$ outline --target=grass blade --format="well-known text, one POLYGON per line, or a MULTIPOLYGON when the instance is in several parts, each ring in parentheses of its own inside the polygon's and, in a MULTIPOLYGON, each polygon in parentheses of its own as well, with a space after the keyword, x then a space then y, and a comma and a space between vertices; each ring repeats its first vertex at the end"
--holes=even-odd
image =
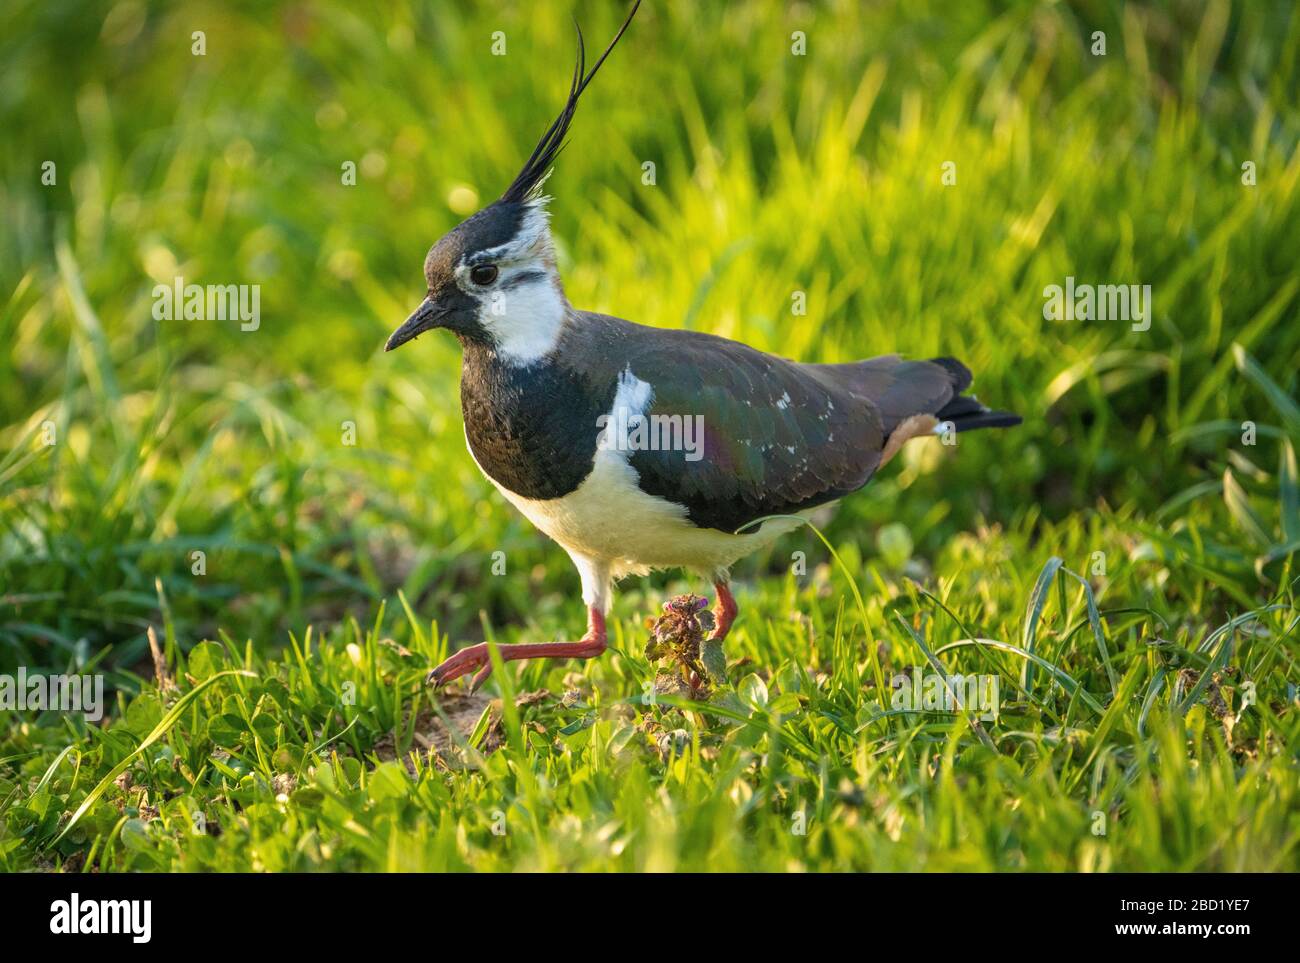
MULTIPOLYGON (((1052 555, 1040 572, 1028 602, 1022 636, 1022 650, 1032 656, 1037 648, 1037 631, 1042 612, 1045 606, 1052 581, 1063 564, 1063 559, 1052 555)), ((1027 691, 1032 687, 1034 663, 1032 659, 1026 661, 1021 670, 1021 687, 1027 691)))
POLYGON ((1240 344, 1234 343, 1232 347, 1233 358, 1239 371, 1260 388, 1275 409, 1287 424, 1291 433, 1300 435, 1300 405, 1272 380, 1267 373, 1259 364, 1240 344))

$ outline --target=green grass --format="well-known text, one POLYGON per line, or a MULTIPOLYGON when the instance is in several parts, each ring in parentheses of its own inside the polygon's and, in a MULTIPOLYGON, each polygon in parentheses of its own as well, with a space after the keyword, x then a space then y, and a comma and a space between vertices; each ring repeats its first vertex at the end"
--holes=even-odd
MULTIPOLYGON (((56 712, 0 715, 0 869, 763 869, 1296 870, 1300 836, 1297 642, 1300 244, 1299 19, 1289 3, 804 5, 752 4, 731 12, 649 1, 588 95, 548 188, 570 301, 644 322, 709 330, 805 361, 952 353, 972 366, 982 399, 1026 415, 1023 427, 911 447, 861 494, 794 535, 736 569, 741 618, 727 645, 734 692, 723 711, 643 705, 645 620, 671 592, 704 589, 670 574, 623 583, 612 617, 613 650, 594 663, 514 664, 487 686, 499 704, 433 698, 421 682, 429 666, 461 643, 573 637, 583 624, 576 576, 565 557, 497 496, 463 450, 454 341, 431 337, 386 357, 381 340, 422 296, 421 257, 436 237, 505 185, 562 98, 572 40, 567 8, 418 5, 379 14, 328 1, 309 8, 118 3, 105 22, 74 4, 17 2, 0 13, 0 120, 10 135, 0 174, 0 671, 102 672, 113 692, 104 725, 56 712), (935 660, 953 672, 997 674, 1004 705, 996 722, 891 710, 889 678, 935 660), (260 283, 263 326, 153 320, 150 291, 179 274, 196 283, 260 283), (1153 324, 1044 321, 1042 290, 1070 275, 1082 283, 1152 284, 1153 324), (440 710, 469 712, 468 734, 435 765, 420 749, 440 710), (156 628, 177 688, 154 684, 147 628, 156 628), (687 732, 681 754, 660 751, 662 735, 687 732), (790 55, 791 31, 807 32, 808 56, 790 55), (1107 32, 1107 56, 1089 54, 1092 30, 1107 32), (207 56, 190 55, 192 31, 207 31, 207 56), (506 31, 508 55, 491 56, 492 31, 506 31), (358 163, 356 187, 339 180, 346 160, 358 163)), ((576 9, 592 46, 614 31, 618 6, 583 2, 576 9)))

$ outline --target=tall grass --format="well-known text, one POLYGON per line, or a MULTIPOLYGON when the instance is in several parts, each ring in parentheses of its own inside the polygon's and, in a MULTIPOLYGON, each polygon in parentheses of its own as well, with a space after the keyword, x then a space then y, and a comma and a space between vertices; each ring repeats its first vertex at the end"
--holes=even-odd
MULTIPOLYGON (((754 673, 769 696, 738 719, 694 726, 688 755, 664 761, 621 703, 641 692, 640 619, 680 584, 672 574, 626 584, 616 606, 617 653, 585 667, 584 710, 544 701, 503 722, 508 740, 470 773, 372 771, 362 760, 386 734, 410 749, 410 710, 430 705, 417 679, 437 653, 469 639, 563 637, 579 627, 576 578, 562 554, 495 497, 464 451, 457 407, 457 346, 431 337, 388 357, 381 340, 422 295, 421 257, 441 233, 504 187, 563 97, 572 39, 567 7, 281 5, 116 3, 100 18, 72 4, 17 1, 0 13, 0 120, 11 134, 0 165, 0 637, 0 666, 106 671, 119 696, 111 728, 12 713, 0 747, 0 866, 57 865, 74 853, 106 868, 505 867, 1224 869, 1295 867, 1294 562, 1300 527, 1295 461, 1300 240, 1296 98, 1300 20, 1288 3, 745 4, 648 3, 587 97, 549 187, 567 294, 575 304, 648 323, 708 330, 806 361, 952 353, 975 369, 980 397, 1026 416, 1021 428, 916 449, 820 522, 844 569, 808 529, 740 568, 742 620, 728 647, 738 684, 754 673), (148 626, 163 626, 167 658, 179 669, 201 658, 259 673, 207 689, 133 769, 163 814, 143 821, 137 797, 112 788, 53 849, 62 820, 161 719, 166 700, 146 680, 148 626), (873 671, 931 664, 997 674, 1014 704, 983 741, 964 719, 888 714, 873 671), (151 290, 179 275, 197 283, 261 284, 262 326, 153 320, 151 290), (1042 290, 1065 281, 1152 285, 1152 324, 1045 321, 1042 290), (400 589, 414 614, 362 629, 400 589), (180 831, 195 807, 219 820, 222 837, 180 831), (314 793, 277 804, 271 783, 287 773, 314 793), (898 558, 881 532, 901 523, 914 544, 898 558), (812 816, 807 837, 789 832, 794 812, 812 816), (805 32, 807 56, 791 55, 792 32, 805 32), (512 830, 490 833, 498 808, 512 830)), ((562 693, 575 666, 525 665, 502 681, 562 693)), ((621 7, 587 3, 576 10, 592 45, 614 31, 621 7)))

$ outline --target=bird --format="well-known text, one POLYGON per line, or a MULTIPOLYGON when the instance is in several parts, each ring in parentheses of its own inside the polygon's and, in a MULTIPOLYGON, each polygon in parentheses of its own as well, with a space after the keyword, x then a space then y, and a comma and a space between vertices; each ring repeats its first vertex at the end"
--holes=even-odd
MULTIPOLYGON (((712 582, 716 594, 713 639, 724 640, 738 615, 729 574, 733 565, 801 525, 811 511, 859 490, 911 439, 942 432, 1011 427, 1022 421, 1015 413, 991 410, 968 394, 972 372, 952 357, 910 361, 894 353, 851 363, 800 363, 704 332, 650 326, 578 309, 568 302, 557 266, 544 185, 569 132, 580 98, 627 30, 641 3, 637 0, 615 36, 588 72, 581 29, 577 25, 577 57, 566 101, 502 196, 456 226, 431 247, 423 264, 427 295, 384 344, 389 352, 433 329, 449 330, 462 345, 460 396, 466 446, 479 469, 513 506, 568 553, 579 575, 588 628, 578 641, 499 644, 500 660, 598 657, 607 647, 606 621, 616 580, 657 570, 679 569, 712 582)), ((427 682, 437 687, 472 673, 471 690, 480 687, 493 670, 487 642, 459 649, 430 671, 427 682)))

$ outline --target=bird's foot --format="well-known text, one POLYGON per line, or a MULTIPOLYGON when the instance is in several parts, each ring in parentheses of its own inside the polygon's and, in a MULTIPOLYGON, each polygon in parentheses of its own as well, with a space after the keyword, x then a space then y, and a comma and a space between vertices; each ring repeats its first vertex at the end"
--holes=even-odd
POLYGON ((428 673, 426 683, 437 688, 471 672, 477 673, 470 685, 471 692, 475 691, 490 674, 491 668, 490 656, 487 643, 480 643, 460 650, 450 656, 428 673))
POLYGON ((738 610, 737 604, 729 589, 727 583, 719 581, 714 583, 717 596, 716 606, 714 610, 715 628, 709 637, 712 641, 720 641, 725 639, 736 617, 738 610))
MULTIPOLYGON (((496 647, 503 662, 534 658, 590 658, 600 655, 606 649, 606 631, 603 613, 592 607, 589 611, 588 631, 581 640, 574 642, 500 644, 496 647)), ((488 643, 480 643, 457 651, 429 672, 426 682, 437 688, 470 673, 474 673, 470 686, 471 692, 477 690, 492 673, 492 663, 488 643)))

